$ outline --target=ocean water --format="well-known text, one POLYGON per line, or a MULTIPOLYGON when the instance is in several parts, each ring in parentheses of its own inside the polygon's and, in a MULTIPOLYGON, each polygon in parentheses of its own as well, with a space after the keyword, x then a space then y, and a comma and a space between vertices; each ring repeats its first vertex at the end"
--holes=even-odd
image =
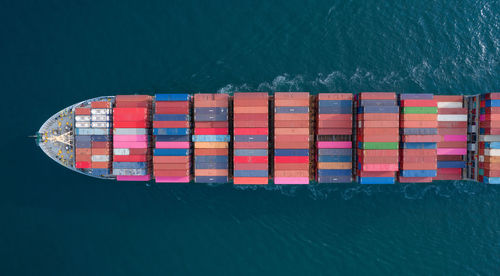
POLYGON ((351 92, 370 91, 424 92, 442 94, 481 93, 500 90, 500 6, 498 1, 378 1, 372 0, 318 1, 192 1, 17 1, 0 1, 0 89, 2 96, 2 176, 0 198, 0 270, 2 275, 386 275, 498 275, 500 271, 500 191, 498 187, 463 181, 428 184, 400 184, 391 186, 327 185, 241 189, 227 185, 152 185, 97 180, 69 171, 47 158, 29 138, 49 116, 66 106, 91 97, 123 93, 269 91, 351 92))

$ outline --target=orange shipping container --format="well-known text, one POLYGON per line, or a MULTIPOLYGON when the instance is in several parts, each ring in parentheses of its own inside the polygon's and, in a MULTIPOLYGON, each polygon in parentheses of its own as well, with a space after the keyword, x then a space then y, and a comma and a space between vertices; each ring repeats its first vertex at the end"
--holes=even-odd
POLYGON ((352 93, 319 93, 318 96, 318 100, 352 100, 353 96, 352 93))
POLYGON ((288 113, 276 113, 274 119, 277 120, 302 120, 309 121, 309 113, 300 114, 288 113))
POLYGON ((402 114, 401 119, 405 121, 437 121, 437 114, 402 114))
POLYGON ((153 156, 153 163, 180 163, 189 162, 190 160, 190 156, 153 156))
POLYGON ((309 177, 309 171, 307 170, 301 170, 303 171, 297 170, 275 170, 274 173, 274 177, 309 177))
POLYGON ((274 163, 274 170, 309 170, 309 164, 307 163, 274 163))
POLYGON ((352 169, 352 163, 350 162, 320 162, 316 165, 318 165, 318 169, 352 169))
POLYGON ((186 170, 190 168, 190 163, 186 162, 187 163, 172 163, 168 164, 164 163, 158 163, 154 164, 154 170, 186 170))
POLYGON ((280 149, 308 149, 309 147, 309 142, 281 142, 277 141, 273 144, 275 144, 275 148, 280 149))
POLYGON ((309 128, 275 128, 274 132, 276 136, 277 135, 309 135, 309 128))
POLYGON ((110 162, 91 162, 91 168, 109 168, 110 166, 110 162))
POLYGON ((268 111, 269 111, 267 106, 253 107, 248 107, 234 106, 233 111, 235 113, 268 113, 268 111))
POLYGON ((204 149, 211 148, 218 148, 227 149, 228 147, 228 143, 226 142, 194 142, 194 147, 197 149, 201 149, 206 148, 204 149))
POLYGON ((155 169, 153 173, 154 173, 155 176, 188 176, 190 175, 190 171, 188 170, 157 170, 155 169))
POLYGON ((277 128, 309 128, 310 124, 310 122, 305 120, 292 120, 288 121, 274 121, 274 127, 277 128))
POLYGON ((228 174, 228 170, 226 169, 195 169, 195 175, 198 176, 227 176, 228 174))
POLYGON ((193 151, 195 152, 195 156, 207 156, 224 155, 228 155, 228 148, 197 148, 193 151))

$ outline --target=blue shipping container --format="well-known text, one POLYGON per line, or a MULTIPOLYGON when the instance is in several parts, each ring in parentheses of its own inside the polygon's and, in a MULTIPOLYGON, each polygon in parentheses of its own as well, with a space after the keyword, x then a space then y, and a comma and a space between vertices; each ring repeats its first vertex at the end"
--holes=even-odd
POLYGON ((275 156, 309 156, 309 150, 307 149, 275 149, 275 156))
POLYGON ((154 148, 153 153, 155 156, 186 156, 190 154, 192 150, 188 149, 155 149, 154 148))
POLYGON ((192 137, 192 141, 195 142, 229 142, 230 140, 230 136, 228 135, 193 135, 192 137))
POLYGON ((188 128, 157 128, 153 129, 153 134, 156 135, 186 135, 190 134, 190 129, 188 128))
POLYGON ((182 93, 180 94, 156 94, 155 97, 156 101, 188 101, 190 96, 189 94, 182 93))

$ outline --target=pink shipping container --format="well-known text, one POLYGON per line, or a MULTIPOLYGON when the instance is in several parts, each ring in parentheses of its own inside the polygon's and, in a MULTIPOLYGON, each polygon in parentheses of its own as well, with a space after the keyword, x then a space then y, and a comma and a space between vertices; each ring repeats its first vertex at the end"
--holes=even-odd
POLYGON ((151 180, 150 175, 118 175, 117 177, 117 181, 147 181, 151 180))
POLYGON ((277 184, 309 184, 309 178, 305 177, 275 177, 274 179, 274 183, 277 184))
POLYGON ((178 149, 189 149, 190 147, 190 142, 156 142, 156 148, 160 148, 167 149, 165 148, 178 149))
POLYGON ((317 148, 352 148, 352 142, 348 141, 349 142, 327 142, 321 141, 323 142, 318 142, 317 146, 319 147, 317 148))
POLYGON ((437 150, 437 154, 440 155, 466 155, 467 153, 467 149, 465 148, 438 148, 437 150))
POLYGON ((148 146, 148 142, 114 142, 114 148, 147 148, 148 146))
POLYGON ((181 177, 162 177, 156 176, 155 178, 155 182, 160 183, 186 183, 190 182, 190 178, 189 176, 181 177))
POLYGON ((113 135, 113 140, 115 143, 118 142, 147 142, 148 140, 148 136, 146 135, 113 135))

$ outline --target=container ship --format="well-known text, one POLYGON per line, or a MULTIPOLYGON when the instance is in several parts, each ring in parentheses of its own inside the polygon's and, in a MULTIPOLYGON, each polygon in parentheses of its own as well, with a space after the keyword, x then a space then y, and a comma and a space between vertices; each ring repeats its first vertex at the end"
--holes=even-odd
POLYGON ((36 134, 37 144, 50 158, 69 169, 92 177, 121 181, 154 181, 160 183, 231 183, 235 185, 293 185, 319 183, 349 183, 370 184, 427 183, 436 180, 468 180, 500 185, 500 93, 468 95, 399 94, 392 92, 335 93, 277 92, 271 94, 259 92, 236 92, 231 94, 212 93, 192 94, 123 95, 98 97, 80 102, 65 108, 48 119, 36 134))

